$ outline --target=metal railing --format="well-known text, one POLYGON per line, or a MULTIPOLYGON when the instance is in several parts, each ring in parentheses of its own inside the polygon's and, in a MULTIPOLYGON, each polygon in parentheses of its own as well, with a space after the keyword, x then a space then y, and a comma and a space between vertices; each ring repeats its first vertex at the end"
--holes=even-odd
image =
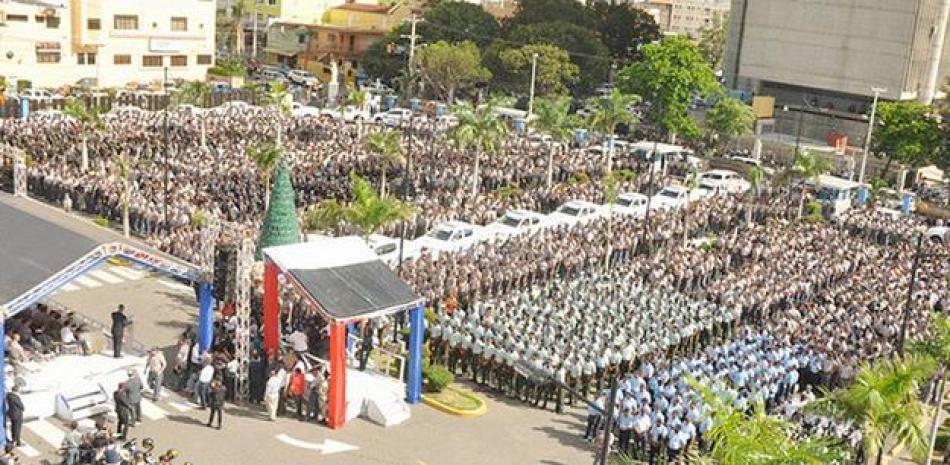
MULTIPOLYGON (((367 367, 377 372, 394 378, 401 383, 405 383, 404 379, 406 363, 405 357, 384 347, 374 347, 369 360, 372 364, 367 363, 367 367)), ((349 338, 352 343, 351 347, 347 349, 348 355, 348 362, 355 365, 358 357, 362 340, 356 335, 350 333, 349 338)))

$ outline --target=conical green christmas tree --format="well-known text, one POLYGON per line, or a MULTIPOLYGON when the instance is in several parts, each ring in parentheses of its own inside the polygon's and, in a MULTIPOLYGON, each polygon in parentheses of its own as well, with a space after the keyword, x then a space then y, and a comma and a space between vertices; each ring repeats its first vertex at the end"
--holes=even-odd
POLYGON ((281 163, 276 169, 273 186, 270 197, 269 207, 266 213, 260 233, 256 256, 258 260, 262 259, 262 250, 268 247, 299 243, 301 232, 296 212, 294 191, 290 178, 289 169, 281 163))

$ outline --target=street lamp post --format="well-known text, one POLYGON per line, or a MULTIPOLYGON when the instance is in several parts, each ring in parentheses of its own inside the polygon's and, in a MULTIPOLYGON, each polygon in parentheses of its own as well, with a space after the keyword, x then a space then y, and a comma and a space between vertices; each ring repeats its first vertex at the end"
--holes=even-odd
POLYGON ((534 53, 532 56, 532 69, 531 74, 529 95, 528 108, 528 112, 527 112, 529 119, 533 112, 533 104, 535 93, 536 74, 537 70, 538 53, 534 53))
MULTIPOLYGON (((163 133, 164 161, 164 194, 163 217, 163 226, 167 228, 168 224, 169 192, 169 169, 168 124, 168 117, 170 101, 166 101, 163 118, 163 133)), ((167 99, 169 98, 168 93, 168 67, 164 67, 163 94, 165 94, 167 99)))
POLYGON ((867 133, 863 151, 861 163, 858 180, 858 183, 864 183, 866 164, 868 156, 874 125, 875 124, 876 110, 880 94, 887 92, 887 88, 873 87, 871 89, 874 95, 867 133))

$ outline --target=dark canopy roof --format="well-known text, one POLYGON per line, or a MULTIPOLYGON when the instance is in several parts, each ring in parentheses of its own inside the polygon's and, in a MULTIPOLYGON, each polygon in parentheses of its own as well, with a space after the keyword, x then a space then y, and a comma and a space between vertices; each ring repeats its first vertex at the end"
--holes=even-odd
POLYGON ((0 304, 11 301, 98 246, 99 242, 88 237, 77 233, 20 209, 13 207, 0 201, 0 304))
POLYGON ((371 318, 414 307, 422 302, 421 298, 369 249, 365 242, 357 237, 322 238, 314 242, 267 248, 264 252, 268 259, 287 273, 294 284, 308 295, 324 315, 336 321, 344 321, 371 318))

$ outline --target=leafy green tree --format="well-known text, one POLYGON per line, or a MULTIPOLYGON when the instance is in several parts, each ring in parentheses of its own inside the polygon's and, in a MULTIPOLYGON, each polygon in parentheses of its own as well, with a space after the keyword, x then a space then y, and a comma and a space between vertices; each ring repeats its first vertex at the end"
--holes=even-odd
POLYGON ((829 393, 808 407, 840 419, 850 421, 861 429, 866 460, 876 457, 875 462, 880 465, 883 460, 885 444, 897 444, 905 446, 917 456, 926 452, 927 446, 923 425, 923 408, 919 399, 920 383, 934 372, 934 360, 918 356, 909 356, 902 359, 896 358, 862 366, 852 385, 844 389, 829 393))
POLYGON ((368 181, 354 173, 351 173, 353 201, 345 205, 340 205, 336 199, 328 199, 319 203, 305 215, 305 224, 314 229, 329 229, 335 227, 344 222, 359 229, 365 239, 388 225, 397 222, 412 219, 416 213, 415 207, 410 203, 393 198, 381 197, 375 192, 368 181))
POLYGON ((711 130, 715 132, 721 139, 731 139, 738 143, 738 138, 752 132, 755 121, 755 116, 751 107, 740 100, 727 96, 721 95, 711 109, 707 112, 706 117, 707 122, 711 130))
POLYGON ((585 7, 583 2, 579 2, 575 0, 519 0, 514 15, 505 22, 505 26, 511 30, 520 26, 559 22, 574 24, 582 28, 593 29, 595 25, 595 18, 591 10, 585 7))
POLYGON ((491 101, 489 103, 479 106, 470 105, 456 107, 454 113, 459 123, 449 134, 450 139, 457 149, 461 151, 472 150, 474 159, 473 166, 473 179, 472 194, 473 198, 478 196, 480 184, 480 160, 483 155, 494 155, 498 153, 509 130, 502 120, 495 115, 495 102, 491 101))
MULTIPOLYGON (((485 48, 494 40, 502 36, 501 27, 496 19, 485 11, 481 6, 465 2, 439 1, 423 14, 424 21, 417 24, 417 32, 421 38, 417 45, 436 43, 442 41, 453 43, 468 41, 473 42, 481 49, 485 48)), ((408 40, 404 38, 410 33, 410 25, 400 24, 368 48, 361 59, 361 64, 371 77, 377 77, 386 82, 392 82, 406 69, 408 58, 408 40)))
POLYGON ((172 104, 176 106, 189 104, 198 107, 204 107, 208 96, 212 93, 211 86, 206 82, 198 80, 186 81, 176 93, 172 97, 172 104))
POLYGON ((274 187, 269 200, 267 209, 261 229, 256 255, 257 259, 261 259, 263 249, 269 247, 299 243, 301 239, 301 232, 295 204, 295 195, 290 176, 290 169, 281 163, 276 169, 274 187))
POLYGON ((632 3, 602 0, 597 0, 590 7, 596 19, 595 26, 599 37, 610 52, 611 57, 621 63, 628 63, 634 60, 638 55, 641 46, 660 39, 660 29, 652 15, 639 8, 635 8, 632 3))
POLYGON ((831 163, 825 158, 820 155, 807 152, 801 152, 795 156, 791 170, 796 175, 802 180, 802 186, 798 214, 798 218, 801 218, 804 210, 804 202, 807 192, 807 181, 812 181, 815 186, 815 193, 821 190, 821 180, 820 176, 831 168, 831 163))
POLYGON ((549 189, 553 184, 554 158, 556 143, 568 144, 573 135, 573 130, 581 124, 576 117, 570 113, 570 97, 552 97, 539 99, 535 107, 535 119, 530 123, 535 129, 552 137, 548 144, 548 165, 546 179, 546 184, 549 189))
POLYGON ((760 189, 764 179, 764 171, 759 166, 751 165, 746 172, 746 177, 750 184, 750 189, 745 193, 746 201, 746 223, 750 224, 752 220, 752 209, 754 201, 759 197, 759 189, 760 189))
POLYGON ((90 132, 98 132, 103 130, 105 126, 101 116, 103 112, 101 108, 87 106, 83 100, 72 97, 69 98, 63 111, 64 114, 73 118, 77 121, 80 127, 81 143, 81 170, 84 174, 88 169, 88 136, 90 132))
POLYGON ((893 160, 914 167, 926 166, 933 160, 940 142, 939 123, 933 115, 934 111, 932 107, 915 101, 899 101, 897 102, 881 102, 877 108, 877 122, 872 139, 872 144, 876 152, 884 154, 886 158, 884 173, 888 170, 893 160))
POLYGON ((253 160, 259 171, 265 191, 265 211, 269 206, 271 187, 271 178, 283 154, 282 148, 276 144, 267 143, 249 147, 246 152, 249 158, 253 160))
POLYGON ((535 81, 536 95, 564 94, 569 86, 578 80, 579 69, 571 60, 567 52, 559 47, 548 44, 530 44, 519 48, 513 48, 505 50, 500 53, 499 58, 506 69, 509 80, 517 91, 527 92, 529 88, 532 70, 533 55, 538 54, 535 81))
POLYGON ((364 109, 367 99, 368 93, 365 91, 355 89, 351 89, 347 94, 343 102, 344 106, 354 107, 361 110, 364 109))
POLYGON ((616 89, 608 96, 591 98, 588 108, 592 109, 587 121, 591 129, 607 136, 608 147, 605 151, 605 165, 607 174, 612 171, 613 140, 618 126, 635 122, 636 116, 628 108, 639 101, 640 97, 636 95, 625 94, 616 89))
POLYGON ((397 165, 401 165, 405 163, 405 158, 400 144, 401 132, 393 130, 385 130, 368 134, 365 143, 366 149, 370 152, 378 155, 382 172, 380 190, 380 196, 385 198, 387 194, 387 169, 390 164, 397 165))
POLYGON ((441 41, 429 45, 416 53, 416 62, 419 68, 423 80, 430 85, 441 99, 450 104, 454 102, 456 91, 467 88, 481 81, 486 81, 491 78, 491 73, 481 65, 481 55, 477 46, 472 42, 463 42, 456 45, 441 41))
POLYGON ((687 38, 680 36, 665 37, 661 42, 649 44, 642 48, 643 59, 633 63, 621 71, 619 77, 619 88, 624 92, 637 94, 650 101, 650 115, 653 123, 669 134, 674 141, 676 133, 692 137, 697 137, 700 131, 696 123, 687 113, 689 105, 696 96, 705 97, 718 88, 717 80, 712 70, 699 53, 695 45, 687 38))
POLYGON ((711 21, 699 29, 698 45, 699 51, 709 65, 714 70, 722 69, 726 38, 728 37, 729 17, 728 13, 714 14, 711 21))
POLYGON ((572 60, 578 67, 580 71, 579 79, 572 90, 578 93, 588 93, 606 80, 609 67, 609 51, 598 38, 592 28, 585 28, 576 23, 560 22, 552 22, 521 25, 512 29, 506 40, 503 44, 537 44, 544 43, 558 46, 571 54, 572 60))

